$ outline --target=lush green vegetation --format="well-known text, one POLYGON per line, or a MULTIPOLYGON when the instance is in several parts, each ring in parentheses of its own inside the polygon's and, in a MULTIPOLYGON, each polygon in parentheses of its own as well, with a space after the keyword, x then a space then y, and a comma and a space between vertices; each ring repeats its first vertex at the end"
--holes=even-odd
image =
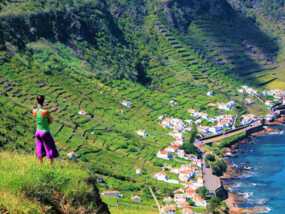
POLYGON ((227 170, 227 166, 224 160, 223 161, 224 150, 226 147, 230 147, 232 144, 245 137, 245 132, 241 132, 243 133, 237 134, 235 135, 222 140, 221 142, 216 142, 216 143, 206 147, 206 151, 208 151, 208 152, 205 157, 206 164, 213 169, 213 174, 214 174, 218 176, 222 176, 227 170))
POLYGON ((207 208, 208 212, 215 214, 228 213, 229 211, 225 203, 226 202, 224 202, 220 199, 216 197, 212 197, 210 200, 207 208))
POLYGON ((0 201, 0 210, 5 210, 11 213, 43 213, 56 212, 60 210, 64 212, 77 212, 84 209, 86 213, 97 209, 99 204, 95 204, 99 195, 92 194, 93 188, 87 184, 88 173, 77 165, 66 162, 57 163, 52 167, 46 164, 40 165, 31 155, 15 154, 17 153, 0 152, 0 190, 1 194, 0 201))
POLYGON ((198 133, 197 127, 195 124, 192 128, 191 133, 190 131, 190 136, 188 144, 187 142, 182 145, 181 148, 182 149, 189 154, 193 154, 198 155, 199 152, 196 150, 198 150, 194 144, 198 133))
MULTIPOLYGON (((108 190, 119 190, 124 198, 116 199, 104 196, 103 199, 114 213, 131 213, 135 210, 145 210, 145 213, 156 213, 155 204, 148 188, 152 187, 159 201, 181 186, 156 181, 153 177, 165 165, 178 166, 186 162, 182 160, 170 162, 156 158, 156 152, 169 145, 173 140, 159 124, 158 118, 163 115, 180 118, 184 120, 193 119, 187 112, 189 108, 208 113, 210 117, 228 113, 239 115, 243 100, 236 90, 244 83, 242 79, 228 72, 228 67, 218 65, 202 54, 194 44, 206 44, 217 50, 217 36, 207 34, 211 20, 201 20, 200 16, 188 25, 184 34, 166 22, 159 10, 161 1, 123 0, 110 0, 102 1, 88 0, 42 1, 31 0, 15 2, 3 1, 1 5, 0 17, 0 84, 0 196, 0 210, 15 212, 22 210, 35 213, 47 206, 53 209, 63 204, 47 205, 45 201, 53 201, 56 194, 66 197, 71 210, 95 208, 88 198, 92 188, 84 181, 92 175, 103 179, 97 185, 101 192, 108 190), (61 158, 52 169, 48 165, 39 166, 31 156, 33 152, 33 123, 31 112, 35 96, 39 94, 47 95, 48 106, 55 120, 52 126, 52 131, 60 151, 61 158), (226 102, 236 100, 239 107, 228 112, 221 111, 211 104, 226 102), (75 163, 66 160, 66 154, 75 151, 77 158, 75 163), (141 203, 136 204, 131 200, 134 195, 141 196, 141 203), (143 129, 148 133, 146 137, 139 136, 136 132, 143 129), (124 100, 132 102, 130 109, 121 105, 124 100), (85 111, 87 115, 78 115, 79 110, 85 111), (207 96, 207 91, 214 91, 213 96, 207 96), (143 172, 139 175, 135 173, 138 168, 143 172), (175 101, 176 105, 170 105, 171 101, 175 101), (49 22, 43 25, 48 18, 49 22), (10 171, 6 173, 8 166, 10 171)), ((229 146, 233 138, 210 148, 214 156, 207 158, 216 174, 221 175, 225 170, 224 162, 219 158, 225 146, 229 146)), ((194 125, 191 133, 186 136, 188 141, 183 147, 186 152, 197 154, 193 144, 197 135, 197 130, 194 125)), ((227 43, 235 42, 231 52, 241 52, 236 45, 241 39, 232 38, 229 30, 227 21, 212 19, 225 26, 221 32, 227 32, 226 37, 231 38, 227 43)), ((210 209, 223 205, 221 202, 213 201, 210 209)), ((206 211, 201 208, 194 208, 199 214, 206 211)), ((200 188, 199 193, 205 197, 207 192, 200 188)), ((259 33, 255 30, 249 38, 251 39, 259 33)), ((204 54, 210 54, 210 50, 204 49, 204 54)), ((265 53, 268 46, 264 44, 265 53)))

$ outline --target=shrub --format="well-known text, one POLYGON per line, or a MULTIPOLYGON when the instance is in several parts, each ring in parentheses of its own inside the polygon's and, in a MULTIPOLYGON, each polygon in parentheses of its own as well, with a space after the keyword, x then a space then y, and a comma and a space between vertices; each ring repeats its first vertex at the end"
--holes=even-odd
POLYGON ((217 161, 213 162, 210 164, 213 171, 213 174, 217 176, 221 176, 226 172, 227 168, 227 166, 225 162, 223 162, 225 161, 221 159, 219 160, 215 160, 217 161))
MULTIPOLYGON (((74 164, 70 164, 69 162, 57 162, 51 167, 47 164, 39 165, 32 156, 8 153, 0 153, 0 192, 9 189, 10 193, 15 196, 22 195, 31 201, 36 201, 42 205, 51 207, 53 209, 60 207, 66 202, 72 206, 74 201, 83 201, 87 202, 83 204, 82 203, 76 204, 75 207, 70 207, 70 209, 86 206, 86 208, 91 209, 95 207, 95 202, 83 198, 93 194, 91 186, 86 183, 87 179, 89 176, 87 172, 74 164), (84 196, 80 199, 78 196, 84 196)), ((2 201, 0 199, 0 206, 8 207, 13 207, 12 202, 2 201)), ((11 213, 14 213, 15 210, 11 210, 11 213)))
POLYGON ((207 154, 205 158, 207 160, 205 161, 210 161, 211 162, 215 161, 215 156, 211 154, 207 154))
POLYGON ((209 200, 208 207, 207 206, 209 213, 214 213, 219 206, 220 206, 222 201, 220 201, 222 200, 216 197, 213 197, 209 200))
POLYGON ((209 192, 206 187, 203 186, 203 187, 198 188, 196 191, 196 193, 200 195, 202 198, 206 199, 208 196, 209 192))
POLYGON ((190 206, 195 206, 195 202, 190 198, 187 198, 187 201, 190 206))
POLYGON ((197 132, 197 127, 194 125, 190 134, 189 143, 185 143, 181 146, 181 150, 182 148, 186 153, 191 154, 195 154, 197 155, 199 153, 197 149, 194 144, 195 140, 197 136, 198 130, 197 132))

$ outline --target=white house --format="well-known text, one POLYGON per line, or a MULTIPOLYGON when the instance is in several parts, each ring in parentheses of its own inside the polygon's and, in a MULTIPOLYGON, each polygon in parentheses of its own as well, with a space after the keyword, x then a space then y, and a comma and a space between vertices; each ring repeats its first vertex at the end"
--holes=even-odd
POLYGON ((173 107, 177 105, 178 104, 175 100, 171 100, 169 103, 170 106, 173 107))
POLYGON ((138 203, 142 202, 141 201, 141 197, 137 195, 133 196, 131 197, 133 198, 131 198, 133 202, 138 203))
POLYGON ((235 107, 236 103, 235 101, 231 101, 227 103, 218 103, 217 105, 218 109, 223 110, 229 111, 230 110, 235 107))
POLYGON ((101 194, 104 196, 105 196, 117 198, 121 198, 124 196, 118 191, 113 190, 115 191, 108 190, 110 191, 106 191, 101 194))
POLYGON ((154 178, 160 181, 167 181, 168 180, 168 176, 165 174, 167 173, 161 172, 157 173, 154 175, 154 178))
POLYGON ((267 100, 266 99, 265 104, 267 107, 272 107, 273 106, 273 102, 271 100, 267 100))
POLYGON ((72 152, 67 153, 67 156, 69 160, 76 160, 77 159, 77 155, 74 151, 70 151, 72 152))
POLYGON ((176 151, 176 149, 174 147, 170 146, 168 148, 167 146, 164 150, 169 153, 175 153, 176 151))
POLYGON ((146 130, 139 130, 135 132, 138 134, 137 135, 141 137, 146 138, 147 137, 147 133, 146 130))
POLYGON ((157 155, 157 158, 166 159, 164 160, 169 160, 173 159, 173 155, 169 152, 165 150, 161 150, 157 153, 156 157, 157 155))
POLYGON ((207 206, 207 202, 197 194, 195 194, 192 198, 192 199, 194 202, 196 206, 202 207, 206 207, 207 206))
POLYGON ((141 175, 142 174, 142 170, 139 168, 138 168, 134 171, 136 171, 136 175, 141 175))
POLYGON ((178 178, 179 176, 179 180, 183 182, 187 182, 191 180, 191 178, 193 178, 195 174, 195 172, 186 170, 181 172, 180 171, 178 178))
POLYGON ((179 174, 179 169, 177 168, 172 168, 171 167, 170 172, 174 174, 179 174))
POLYGON ((177 157, 181 158, 185 158, 185 151, 180 149, 179 149, 176 151, 177 157))
POLYGON ((131 108, 132 106, 132 102, 125 100, 124 99, 121 103, 121 105, 127 108, 131 108))
POLYGON ((79 115, 84 116, 88 113, 82 109, 78 112, 79 115))
POLYGON ((176 214, 176 206, 174 205, 167 205, 161 208, 161 214, 176 214))
POLYGON ((271 114, 269 114, 265 116, 265 120, 268 122, 272 122, 275 118, 276 119, 275 115, 271 114))
POLYGON ((174 184, 179 184, 179 181, 174 179, 168 179, 170 180, 166 180, 167 183, 174 184))
POLYGON ((219 126, 214 126, 216 127, 210 127, 208 128, 208 132, 210 132, 212 134, 221 134, 223 131, 223 127, 219 126))
POLYGON ((213 96, 213 91, 209 91, 206 93, 208 94, 206 95, 210 97, 213 96))

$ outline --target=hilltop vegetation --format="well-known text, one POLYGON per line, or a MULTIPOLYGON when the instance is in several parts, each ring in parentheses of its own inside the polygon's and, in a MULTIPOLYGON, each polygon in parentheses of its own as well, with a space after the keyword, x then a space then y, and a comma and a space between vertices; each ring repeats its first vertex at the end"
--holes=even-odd
MULTIPOLYGON (((156 213, 155 203, 149 191, 149 186, 153 189, 160 202, 180 186, 157 181, 152 177, 164 166, 185 164, 185 160, 177 159, 172 163, 157 158, 156 153, 174 140, 168 134, 169 130, 161 128, 158 117, 165 116, 194 120, 186 110, 191 109, 206 112, 212 117, 224 114, 240 115, 244 111, 256 111, 264 113, 265 109, 257 99, 256 104, 246 108, 243 97, 236 91, 242 84, 247 83, 257 86, 264 85, 272 79, 260 80, 249 75, 260 73, 268 66, 273 66, 279 50, 278 43, 247 18, 239 14, 225 1, 183 1, 103 0, 59 1, 49 0, 7 1, 2 2, 0 8, 0 155, 0 171, 5 172, 15 159, 14 173, 0 175, 0 196, 0 210, 12 212, 20 210, 26 213, 39 212, 43 209, 56 209, 59 204, 48 204, 42 200, 34 200, 42 197, 48 190, 49 202, 54 200, 54 193, 67 198, 69 212, 75 212, 79 209, 86 210, 100 206, 101 200, 93 206, 88 198, 93 185, 83 182, 88 178, 96 178, 101 193, 107 190, 118 190, 124 197, 119 199, 103 197, 112 212, 130 213, 134 210, 143 210, 147 213, 156 213), (38 167, 31 156, 33 152, 33 124, 31 109, 37 94, 47 95, 48 106, 55 120, 51 128, 62 156, 53 170, 46 166, 38 167), (234 99, 236 106, 229 111, 220 110, 214 104, 227 102, 234 99), (53 175, 48 186, 41 186, 47 174, 53 175), (73 151, 76 155, 75 163, 67 160, 67 154, 73 151), (136 195, 141 196, 141 203, 134 203, 131 198, 136 195), (146 136, 137 135, 138 130, 146 130, 146 136), (129 101, 130 107, 123 106, 122 101, 129 101), (252 46, 259 50, 252 55, 252 46), (44 193, 35 194, 39 187, 44 193), (136 169, 141 169, 141 174, 136 174, 136 169), (30 183, 32 176, 37 182, 30 183), (210 97, 206 92, 214 92, 210 97), (76 186, 76 193, 71 189, 76 186)), ((184 138, 191 138, 190 133, 184 138)))
POLYGON ((40 166, 31 155, 15 154, 4 152, 0 153, 0 169, 1 174, 0 179, 0 188, 1 192, 0 203, 0 212, 7 213, 78 213, 82 212, 87 213, 94 213, 96 209, 100 213, 108 213, 108 208, 102 202, 96 188, 92 187, 96 183, 92 183, 92 179, 88 177, 87 172, 74 164, 67 163, 65 162, 57 163, 52 167, 46 165, 40 166))

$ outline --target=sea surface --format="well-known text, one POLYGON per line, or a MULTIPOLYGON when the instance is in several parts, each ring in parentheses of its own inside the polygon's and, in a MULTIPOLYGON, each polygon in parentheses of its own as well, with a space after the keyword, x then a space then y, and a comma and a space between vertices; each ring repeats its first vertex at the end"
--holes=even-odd
POLYGON ((278 214, 285 214, 285 126, 277 126, 275 131, 264 136, 253 137, 249 140, 249 144, 241 144, 237 156, 229 159, 241 172, 240 176, 230 181, 230 187, 231 191, 236 193, 244 199, 244 201, 240 202, 239 206, 244 208, 259 207, 263 207, 267 209, 267 213, 278 214))

